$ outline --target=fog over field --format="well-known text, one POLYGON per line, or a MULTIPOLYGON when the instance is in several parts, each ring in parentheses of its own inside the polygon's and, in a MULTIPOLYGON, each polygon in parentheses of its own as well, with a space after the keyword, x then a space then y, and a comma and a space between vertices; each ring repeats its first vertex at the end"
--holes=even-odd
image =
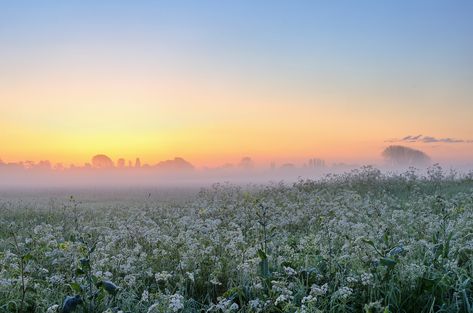
MULTIPOLYGON (((188 161, 180 157, 160 162, 152 165, 142 164, 140 159, 136 158, 135 162, 120 159, 116 162, 106 155, 100 154, 92 157, 91 162, 81 166, 71 165, 67 167, 61 164, 52 165, 49 161, 32 162, 0 163, 0 187, 7 188, 22 187, 37 188, 60 187, 154 187, 205 187, 217 182, 231 182, 237 184, 261 184, 280 181, 292 182, 302 179, 319 179, 328 175, 341 174, 368 166, 375 167, 386 173, 397 173, 410 169, 416 169, 421 173, 425 172, 433 165, 442 165, 433 161, 428 155, 420 150, 400 145, 389 145, 381 153, 382 159, 375 161, 375 165, 369 164, 329 163, 325 160, 318 158, 311 158, 302 164, 298 164, 287 162, 279 165, 272 161, 268 166, 256 165, 251 157, 244 157, 235 165, 230 163, 217 167, 196 167, 188 161)), ((467 162, 448 162, 444 164, 445 169, 465 174, 473 170, 473 166, 467 162)))

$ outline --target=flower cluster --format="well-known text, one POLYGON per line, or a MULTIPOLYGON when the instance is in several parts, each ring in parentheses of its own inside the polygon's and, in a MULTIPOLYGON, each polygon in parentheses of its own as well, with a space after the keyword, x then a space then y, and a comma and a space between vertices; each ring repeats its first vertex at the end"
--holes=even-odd
MULTIPOLYGON (((472 180, 467 177, 415 177, 405 174, 385 176, 373 168, 365 168, 351 173, 313 181, 245 187, 221 184, 196 192, 171 191, 157 201, 147 198, 140 201, 130 190, 130 202, 101 201, 97 200, 71 205, 66 201, 63 207, 52 210, 50 198, 14 202, 0 199, 2 218, 0 222, 0 309, 5 311, 65 312, 66 299, 78 313, 84 305, 93 306, 97 312, 237 312, 321 312, 358 311, 363 307, 369 312, 381 312, 387 309, 406 312, 441 310, 445 312, 468 311, 467 303, 473 303, 473 289, 468 282, 473 264, 473 197, 472 180)), ((111 199, 112 195, 104 194, 104 198, 111 199)))

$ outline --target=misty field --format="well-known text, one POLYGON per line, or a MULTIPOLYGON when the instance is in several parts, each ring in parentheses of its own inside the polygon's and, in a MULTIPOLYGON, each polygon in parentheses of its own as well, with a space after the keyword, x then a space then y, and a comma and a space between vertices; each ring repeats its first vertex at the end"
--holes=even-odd
POLYGON ((81 197, 64 195, 61 203, 0 199, 0 312, 298 312, 473 312, 473 175, 446 173, 436 166, 423 175, 410 171, 396 175, 385 175, 373 168, 368 167, 345 174, 316 181, 241 187, 221 183, 181 199, 158 201, 149 196, 130 204, 117 202, 99 207, 81 202, 81 197))

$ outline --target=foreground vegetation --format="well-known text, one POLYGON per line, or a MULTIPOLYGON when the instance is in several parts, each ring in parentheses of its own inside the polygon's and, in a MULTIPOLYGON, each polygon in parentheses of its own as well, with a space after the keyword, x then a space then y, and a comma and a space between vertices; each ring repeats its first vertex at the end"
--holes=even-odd
POLYGON ((329 177, 319 181, 300 181, 292 185, 280 184, 244 188, 230 185, 217 185, 202 191, 189 201, 172 203, 137 202, 133 208, 120 206, 92 208, 71 197, 59 208, 0 200, 1 215, 0 234, 0 312, 339 312, 473 312, 473 175, 444 174, 438 166, 421 176, 412 171, 397 175, 384 175, 375 169, 367 167, 345 175, 329 177))

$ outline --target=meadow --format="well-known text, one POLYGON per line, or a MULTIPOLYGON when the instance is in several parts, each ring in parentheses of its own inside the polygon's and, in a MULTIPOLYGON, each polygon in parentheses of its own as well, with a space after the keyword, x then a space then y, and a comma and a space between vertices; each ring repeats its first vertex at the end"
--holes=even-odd
POLYGON ((341 175, 328 176, 323 179, 249 186, 217 184, 194 193, 161 201, 148 196, 126 202, 114 201, 92 204, 83 201, 80 195, 62 195, 59 201, 13 200, 0 196, 0 312, 164 312, 431 312, 473 312, 473 174, 448 173, 435 165, 423 174, 411 170, 398 174, 384 174, 370 166, 341 175))

